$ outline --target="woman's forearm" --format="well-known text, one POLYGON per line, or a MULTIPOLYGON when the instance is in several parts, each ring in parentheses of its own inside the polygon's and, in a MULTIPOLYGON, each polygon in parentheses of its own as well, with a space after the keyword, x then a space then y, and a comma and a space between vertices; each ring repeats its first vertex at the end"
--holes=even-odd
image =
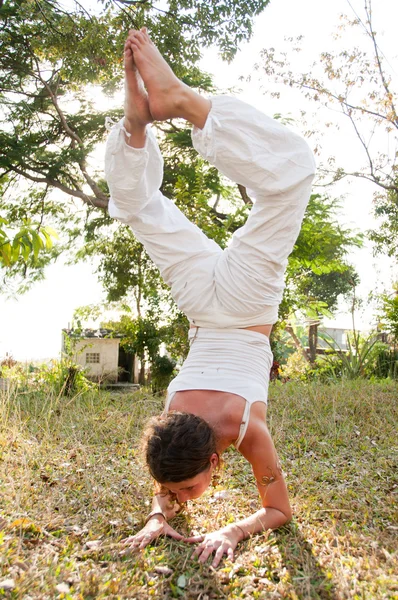
POLYGON ((156 494, 152 500, 152 506, 150 514, 161 513, 163 514, 166 520, 168 520, 175 516, 180 509, 180 505, 171 498, 169 494, 156 494))
POLYGON ((288 516, 279 510, 271 507, 263 508, 246 518, 231 524, 229 527, 235 527, 241 530, 241 541, 256 533, 278 528, 290 521, 290 515, 288 516))

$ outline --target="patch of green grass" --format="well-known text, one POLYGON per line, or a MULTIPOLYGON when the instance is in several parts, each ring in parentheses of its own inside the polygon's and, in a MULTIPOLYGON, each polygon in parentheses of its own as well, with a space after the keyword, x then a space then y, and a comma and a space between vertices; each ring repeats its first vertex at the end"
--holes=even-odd
MULTIPOLYGON (((254 536, 237 547, 235 564, 225 560, 217 570, 191 559, 193 548, 164 537, 138 555, 120 557, 120 540, 138 530, 148 512, 153 485, 139 457, 139 437, 144 421, 162 410, 163 400, 143 391, 129 395, 94 392, 68 399, 47 394, 21 394, 11 390, 0 396, 0 597, 31 599, 150 598, 243 598, 398 599, 397 549, 398 517, 397 436, 398 386, 392 382, 373 383, 359 380, 332 385, 304 384, 271 385, 268 422, 287 477, 295 518, 290 525, 272 533, 254 536)), ((174 520, 176 528, 185 534, 212 530, 257 510, 260 503, 248 463, 232 448, 224 454, 225 465, 211 489, 174 520), (214 492, 225 490, 221 498, 214 492)))

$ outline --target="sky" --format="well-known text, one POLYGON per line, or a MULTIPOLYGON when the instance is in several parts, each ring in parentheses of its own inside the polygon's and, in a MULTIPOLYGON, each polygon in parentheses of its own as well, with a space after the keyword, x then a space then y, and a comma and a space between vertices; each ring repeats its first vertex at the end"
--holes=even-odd
MULTIPOLYGON (((242 47, 233 63, 228 65, 220 60, 215 49, 204 50, 201 68, 214 74, 218 87, 222 90, 234 89, 234 94, 271 115, 278 112, 296 119, 297 127, 301 110, 309 109, 302 96, 283 90, 282 99, 273 99, 264 93, 267 83, 264 77, 254 73, 249 83, 246 79, 259 59, 260 50, 265 47, 284 48, 284 37, 304 36, 303 51, 298 59, 304 72, 313 59, 323 50, 345 48, 331 37, 338 27, 341 12, 353 17, 352 8, 362 15, 363 0, 336 0, 332 1, 308 0, 272 0, 269 6, 256 20, 254 35, 251 41, 242 47)), ((47 269, 46 279, 38 283, 27 293, 15 299, 6 299, 0 296, 0 359, 8 353, 18 360, 25 361, 59 357, 61 345, 61 330, 71 323, 74 310, 79 306, 98 303, 105 298, 90 263, 66 267, 59 261, 47 269)), ((370 291, 388 289, 392 277, 398 278, 396 267, 387 259, 374 259, 369 246, 350 255, 350 260, 355 264, 362 281, 359 291, 364 300, 364 312, 358 315, 359 326, 366 329, 371 326, 373 310, 366 299, 370 291)), ((333 190, 333 195, 341 196, 340 222, 361 231, 365 231, 375 223, 371 214, 373 189, 371 185, 357 181, 341 184, 333 190)), ((380 44, 397 78, 396 24, 398 17, 398 3, 391 0, 378 0, 374 5, 374 22, 380 44)), ((348 130, 339 130, 343 139, 335 134, 323 135, 324 151, 337 154, 341 162, 362 158, 355 141, 348 130)), ((350 329, 350 317, 346 311, 327 324, 350 329)))

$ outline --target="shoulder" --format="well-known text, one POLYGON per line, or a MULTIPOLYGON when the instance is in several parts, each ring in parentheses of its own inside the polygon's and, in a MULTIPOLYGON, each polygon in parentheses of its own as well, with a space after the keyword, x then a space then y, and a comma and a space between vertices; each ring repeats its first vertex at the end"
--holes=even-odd
POLYGON ((210 426, 214 428, 217 436, 220 440, 222 446, 225 448, 234 443, 238 437, 246 402, 244 398, 238 395, 226 392, 211 390, 190 390, 175 393, 169 410, 175 410, 185 412, 190 412, 199 416, 208 422, 210 426))
POLYGON ((263 402, 256 402, 251 407, 249 422, 245 436, 241 443, 239 450, 251 463, 258 454, 263 455, 268 451, 273 452, 273 443, 266 423, 267 405, 263 402))

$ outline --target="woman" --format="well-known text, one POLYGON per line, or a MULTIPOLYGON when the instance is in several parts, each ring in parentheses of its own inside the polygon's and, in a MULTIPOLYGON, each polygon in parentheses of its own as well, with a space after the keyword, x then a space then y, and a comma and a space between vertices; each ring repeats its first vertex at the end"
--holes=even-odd
POLYGON ((240 541, 257 532, 277 528, 290 520, 291 513, 286 486, 274 446, 266 425, 267 391, 272 358, 269 337, 283 292, 283 279, 288 256, 295 242, 309 197, 315 167, 313 157, 305 141, 280 124, 239 100, 223 96, 207 99, 197 94, 177 79, 143 28, 139 31, 130 31, 125 46, 125 118, 113 127, 107 145, 105 171, 111 195, 109 213, 130 226, 162 273, 178 306, 190 319, 191 350, 179 374, 169 385, 165 414, 152 420, 146 435, 146 451, 148 467, 165 492, 155 496, 151 512, 143 529, 125 541, 133 548, 143 548, 161 534, 189 542, 200 542, 195 553, 203 563, 214 553, 213 566, 217 566, 224 554, 233 559, 234 550, 240 541), (234 234, 229 247, 224 251, 184 217, 175 204, 160 193, 163 171, 162 158, 154 135, 147 126, 154 120, 164 120, 175 117, 184 118, 193 125, 193 146, 226 176, 249 189, 249 193, 256 200, 246 224, 234 234), (173 498, 180 504, 200 496, 208 486, 221 454, 232 443, 250 463, 261 498, 262 508, 247 518, 201 537, 184 538, 169 525, 168 521, 177 511, 173 498))

